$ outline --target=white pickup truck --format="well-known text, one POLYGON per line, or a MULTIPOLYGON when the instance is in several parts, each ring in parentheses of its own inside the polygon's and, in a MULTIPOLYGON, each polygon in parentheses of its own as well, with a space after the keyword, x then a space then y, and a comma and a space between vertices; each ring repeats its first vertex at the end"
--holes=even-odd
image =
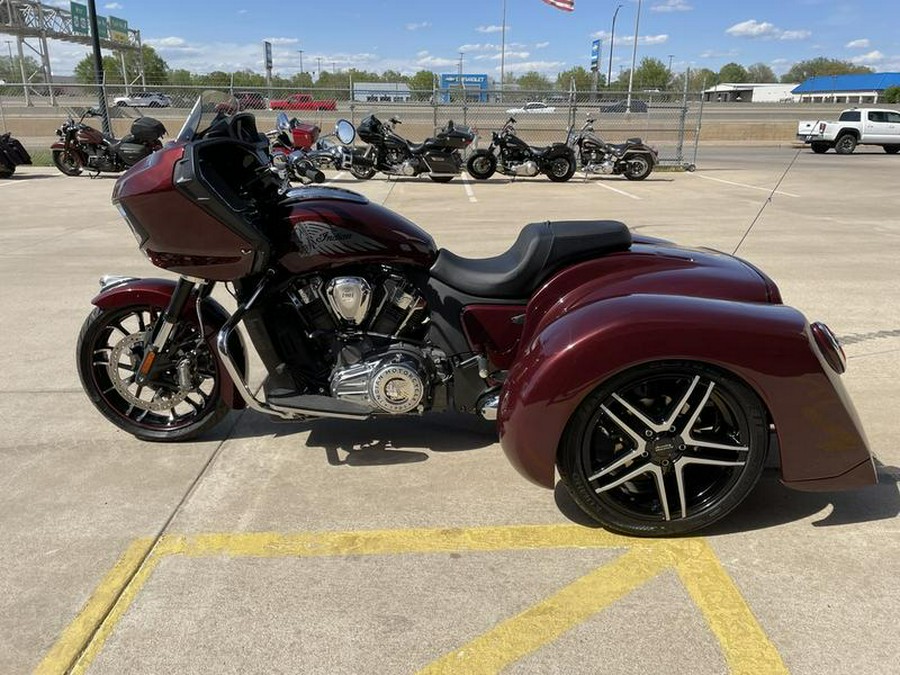
POLYGON ((855 108, 843 111, 837 121, 811 120, 799 121, 797 139, 805 143, 809 143, 813 152, 821 154, 833 147, 838 154, 852 154, 858 144, 880 145, 889 154, 900 153, 900 112, 895 110, 868 108, 855 108))

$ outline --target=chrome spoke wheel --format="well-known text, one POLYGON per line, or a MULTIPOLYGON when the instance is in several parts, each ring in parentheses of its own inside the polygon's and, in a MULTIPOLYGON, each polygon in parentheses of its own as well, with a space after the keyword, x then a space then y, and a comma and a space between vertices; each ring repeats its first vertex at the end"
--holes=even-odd
POLYGON ((700 364, 678 364, 668 367, 643 367, 589 398, 575 419, 577 437, 568 437, 560 468, 567 483, 581 490, 585 498, 577 501, 591 513, 617 530, 635 534, 662 533, 670 534, 697 529, 719 518, 743 499, 758 479, 766 453, 765 413, 755 396, 744 385, 700 364))

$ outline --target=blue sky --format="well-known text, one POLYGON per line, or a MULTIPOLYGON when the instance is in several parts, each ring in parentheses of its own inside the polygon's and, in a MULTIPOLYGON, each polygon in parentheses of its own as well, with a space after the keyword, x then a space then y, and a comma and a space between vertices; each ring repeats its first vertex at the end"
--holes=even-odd
MULTIPOLYGON (((356 68, 379 71, 390 68, 409 74, 422 68, 455 73, 462 50, 465 72, 499 75, 502 0, 338 0, 332 3, 301 0, 218 0, 214 3, 185 0, 121 0, 114 2, 97 1, 98 13, 125 18, 173 68, 187 68, 197 72, 249 68, 262 72, 262 40, 273 41, 276 70, 285 75, 298 72, 302 48, 304 71, 356 68)), ((884 0, 796 0, 741 2, 714 0, 643 0, 640 20, 638 59, 648 56, 672 63, 673 71, 703 67, 717 70, 730 60, 747 65, 763 61, 781 75, 795 62, 823 55, 870 66, 879 71, 900 71, 900 34, 893 20, 877 20, 885 15, 884 0)), ((613 73, 629 65, 638 0, 576 0, 574 13, 561 12, 538 0, 507 0, 506 72, 537 70, 551 75, 575 65, 589 66, 591 39, 601 37, 603 71, 608 67, 609 32, 616 5, 621 4, 616 25, 613 73)), ((56 42, 50 49, 55 72, 65 75, 85 53, 84 47, 56 42)), ((51 4, 68 6, 68 2, 52 0, 51 4)))

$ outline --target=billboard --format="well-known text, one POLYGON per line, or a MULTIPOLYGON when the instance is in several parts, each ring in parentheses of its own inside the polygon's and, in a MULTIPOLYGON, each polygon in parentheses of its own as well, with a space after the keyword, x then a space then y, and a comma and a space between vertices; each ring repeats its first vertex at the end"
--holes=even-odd
POLYGON ((70 8, 72 27, 72 33, 76 35, 82 35, 86 36, 90 34, 89 28, 88 11, 87 6, 74 2, 70 2, 70 8))
POLYGON ((450 102, 451 98, 450 89, 464 89, 466 92, 466 100, 482 101, 483 102, 488 100, 487 90, 488 90, 489 79, 487 74, 466 74, 446 73, 440 75, 440 88, 442 91, 441 97, 444 102, 450 102))
POLYGON ((107 17, 101 16, 97 16, 97 31, 99 38, 104 39, 109 39, 109 30, 107 17))
POLYGON ((127 21, 111 16, 109 18, 109 32, 110 36, 113 41, 127 43, 128 41, 128 25, 127 21))
POLYGON ((272 49, 272 44, 266 40, 264 43, 264 53, 265 67, 267 70, 271 70, 273 66, 272 49))

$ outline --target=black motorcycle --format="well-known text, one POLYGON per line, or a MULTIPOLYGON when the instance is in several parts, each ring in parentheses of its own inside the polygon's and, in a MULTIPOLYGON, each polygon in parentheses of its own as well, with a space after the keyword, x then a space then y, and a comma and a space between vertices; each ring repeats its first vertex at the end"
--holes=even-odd
POLYGON ((515 118, 510 117, 499 132, 493 132, 491 145, 486 149, 479 149, 471 155, 467 163, 467 171, 474 178, 480 180, 488 179, 496 171, 504 175, 533 177, 543 172, 553 182, 563 182, 569 180, 575 172, 577 161, 573 149, 564 143, 554 143, 547 147, 531 147, 515 134, 515 118))
POLYGON ((13 175, 17 165, 30 165, 32 162, 30 155, 19 141, 12 137, 10 133, 0 134, 0 178, 7 178, 13 175))
POLYGON ((166 134, 166 127, 159 121, 150 117, 140 117, 133 122, 129 134, 121 139, 116 138, 84 123, 85 117, 98 117, 102 114, 95 109, 88 108, 76 123, 71 116, 55 133, 60 139, 51 146, 53 163, 64 175, 77 176, 85 169, 99 174, 100 172, 119 173, 132 166, 163 146, 160 139, 166 134))
POLYGON ((354 163, 349 170, 356 178, 369 179, 378 171, 391 175, 413 176, 427 174, 431 180, 441 183, 448 182, 461 173, 463 159, 460 152, 474 141, 475 135, 469 127, 455 125, 451 120, 435 137, 429 138, 420 144, 413 143, 395 133, 393 128, 402 122, 396 118, 392 118, 385 124, 372 114, 362 120, 357 129, 358 137, 370 146, 363 156, 372 162, 372 166, 354 163))
MULTIPOLYGON (((276 118, 276 128, 266 134, 270 141, 270 154, 274 161, 280 155, 290 155, 297 152, 315 167, 319 169, 352 170, 354 163, 359 167, 372 168, 372 161, 363 156, 364 150, 351 147, 356 137, 356 130, 352 123, 345 119, 338 119, 334 132, 320 136, 320 128, 314 125, 302 123, 296 118, 290 119, 282 110, 276 118), (331 139, 337 139, 338 143, 331 139)), ((290 181, 303 179, 293 174, 290 169, 291 163, 285 163, 290 181)))
POLYGON ((568 135, 567 144, 575 151, 580 169, 586 173, 622 175, 629 180, 639 181, 648 177, 658 163, 657 150, 643 143, 641 138, 630 138, 623 144, 609 144, 596 135, 593 128, 594 119, 588 117, 580 132, 576 133, 571 128, 568 135))

